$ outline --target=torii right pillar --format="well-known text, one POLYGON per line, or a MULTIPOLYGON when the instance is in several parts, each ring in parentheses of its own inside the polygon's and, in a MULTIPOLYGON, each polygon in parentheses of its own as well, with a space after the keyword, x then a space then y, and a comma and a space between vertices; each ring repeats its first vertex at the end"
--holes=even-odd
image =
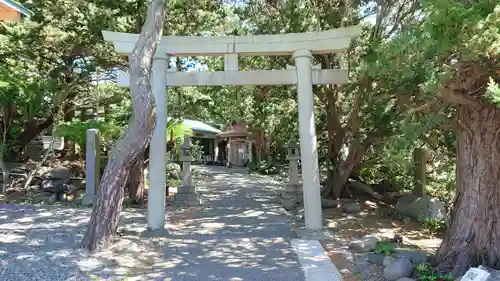
POLYGON ((303 236, 314 238, 320 236, 324 233, 321 203, 318 156, 315 126, 314 107, 314 98, 312 85, 312 53, 308 50, 300 50, 293 53, 297 75, 298 112, 299 118, 299 129, 303 188, 305 228, 305 232, 303 236))

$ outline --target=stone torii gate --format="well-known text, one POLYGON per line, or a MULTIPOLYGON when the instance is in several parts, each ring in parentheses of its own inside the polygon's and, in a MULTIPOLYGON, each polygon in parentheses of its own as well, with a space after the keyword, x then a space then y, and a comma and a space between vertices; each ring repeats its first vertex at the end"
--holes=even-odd
MULTIPOLYGON (((150 146, 150 160, 147 221, 149 230, 163 230, 165 225, 165 187, 167 108, 167 87, 172 86, 258 85, 297 85, 300 141, 306 233, 314 233, 323 232, 318 159, 314 114, 314 98, 312 84, 342 84, 348 82, 348 71, 341 69, 321 69, 321 65, 312 65, 312 54, 342 53, 346 51, 352 39, 359 36, 361 29, 358 25, 350 27, 317 32, 271 35, 227 36, 163 36, 157 48, 152 68, 152 89, 157 107, 157 115, 156 126, 150 146), (169 69, 169 58, 183 56, 224 56, 224 71, 208 72, 177 72, 177 68, 169 69), (238 55, 259 56, 277 56, 292 55, 295 61, 295 66, 288 66, 283 70, 261 70, 239 71, 238 62, 238 55)), ((138 38, 137 34, 102 31, 104 39, 113 43, 116 51, 126 56, 131 53, 138 38)), ((123 87, 128 87, 131 82, 127 73, 119 73, 118 84, 123 87)))

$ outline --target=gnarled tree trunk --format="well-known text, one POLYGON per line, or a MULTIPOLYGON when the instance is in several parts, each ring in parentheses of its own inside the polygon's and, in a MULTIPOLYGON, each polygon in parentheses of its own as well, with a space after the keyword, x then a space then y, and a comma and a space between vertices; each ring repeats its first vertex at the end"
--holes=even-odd
POLYGON ((130 62, 131 87, 133 118, 123 137, 117 142, 111 153, 100 184, 97 201, 94 207, 87 231, 82 242, 83 247, 91 251, 109 247, 113 242, 118 226, 120 214, 124 197, 124 187, 134 161, 144 152, 151 139, 155 125, 155 105, 150 83, 150 73, 153 57, 162 34, 165 17, 165 0, 152 0, 149 5, 146 20, 133 51, 129 58, 130 62))
POLYGON ((459 111, 459 125, 457 160, 457 193, 449 227, 437 255, 438 269, 443 272, 452 272, 454 276, 464 274, 469 267, 480 264, 495 268, 500 268, 500 110, 492 105, 483 105, 478 109, 462 106, 459 111))
POLYGON ((131 167, 129 176, 127 182, 127 187, 130 201, 134 204, 142 205, 144 201, 144 191, 145 187, 144 180, 144 159, 141 154, 131 167))

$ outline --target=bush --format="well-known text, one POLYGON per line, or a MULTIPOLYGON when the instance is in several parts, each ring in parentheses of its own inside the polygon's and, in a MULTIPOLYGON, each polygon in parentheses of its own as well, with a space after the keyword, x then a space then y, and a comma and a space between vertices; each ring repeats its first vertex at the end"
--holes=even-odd
POLYGON ((259 173, 268 175, 271 174, 275 174, 279 173, 279 171, 278 166, 274 163, 263 160, 257 163, 253 162, 248 164, 248 169, 251 171, 255 171, 259 173))
POLYGON ((380 242, 376 245, 375 252, 378 253, 382 253, 386 256, 390 256, 393 254, 394 250, 394 246, 392 243, 386 242, 380 242))
POLYGON ((420 264, 414 266, 415 273, 418 278, 418 280, 425 281, 445 281, 454 280, 453 276, 450 273, 446 274, 441 274, 437 273, 434 269, 430 267, 426 264, 420 264))
POLYGON ((423 225, 425 229, 433 233, 442 234, 444 234, 445 231, 447 226, 445 221, 434 219, 425 218, 423 222, 423 225))
POLYGON ((203 150, 203 146, 199 145, 199 142, 197 141, 195 141, 192 146, 192 152, 193 160, 195 163, 199 163, 202 162, 203 155, 204 151, 203 150))
POLYGON ((73 122, 69 122, 61 124, 56 128, 56 134, 63 137, 68 140, 69 140, 78 145, 80 149, 80 153, 84 153, 86 145, 86 134, 88 129, 98 129, 100 133, 101 149, 105 151, 109 151, 114 142, 120 137, 122 133, 124 128, 112 122, 103 121, 95 120, 88 120, 84 122, 79 121, 73 122))
POLYGON ((180 179, 181 169, 180 165, 179 165, 175 163, 170 163, 168 164, 167 164, 165 169, 166 171, 166 175, 167 179, 172 179, 176 180, 180 179))

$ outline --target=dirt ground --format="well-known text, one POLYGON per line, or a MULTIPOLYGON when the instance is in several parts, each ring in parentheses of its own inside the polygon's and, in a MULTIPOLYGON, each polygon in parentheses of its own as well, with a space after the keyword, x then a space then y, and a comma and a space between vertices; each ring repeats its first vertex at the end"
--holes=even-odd
POLYGON ((323 210, 324 216, 328 222, 328 228, 336 229, 334 242, 323 242, 323 247, 336 266, 338 267, 346 281, 371 280, 384 280, 381 274, 383 269, 375 265, 369 264, 356 258, 356 254, 348 249, 348 243, 353 240, 359 239, 366 235, 374 235, 378 237, 380 241, 391 239, 397 234, 403 237, 403 243, 396 246, 400 248, 410 248, 425 252, 430 254, 434 254, 440 245, 442 238, 425 230, 420 223, 413 221, 404 222, 390 217, 390 215, 381 215, 389 212, 383 210, 388 207, 381 206, 372 201, 366 200, 361 200, 362 210, 359 214, 347 214, 340 208, 327 209, 323 210), (359 276, 361 271, 365 271, 363 276, 359 276))
POLYGON ((362 204, 362 212, 355 215, 346 214, 339 208, 329 209, 323 210, 325 218, 328 220, 328 227, 337 228, 336 237, 338 242, 347 243, 350 241, 360 238, 366 235, 375 235, 381 240, 391 239, 397 234, 403 236, 403 246, 406 248, 414 248, 429 253, 434 253, 440 245, 442 239, 434 234, 427 232, 420 223, 414 221, 404 222, 394 219, 389 216, 382 216, 379 211, 381 207, 374 202, 365 200, 362 204))

